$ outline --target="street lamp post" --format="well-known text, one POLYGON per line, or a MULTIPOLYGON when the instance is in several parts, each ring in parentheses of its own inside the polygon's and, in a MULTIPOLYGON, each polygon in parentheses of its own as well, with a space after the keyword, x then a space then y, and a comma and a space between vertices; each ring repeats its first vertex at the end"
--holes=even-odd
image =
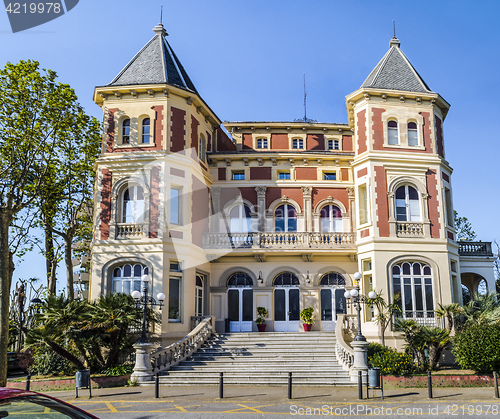
POLYGON ((344 295, 346 297, 348 306, 352 305, 356 307, 357 312, 358 332, 353 341, 366 341, 366 338, 362 335, 361 326, 361 305, 360 288, 359 281, 362 276, 360 272, 355 272, 354 277, 356 288, 350 291, 346 291, 344 295))
POLYGON ((156 306, 163 307, 163 302, 165 299, 165 294, 161 293, 157 295, 158 302, 152 297, 148 295, 149 289, 149 283, 151 279, 150 275, 146 274, 141 277, 142 289, 142 293, 137 290, 133 291, 131 295, 134 299, 136 308, 142 308, 143 315, 142 324, 142 332, 141 336, 136 343, 148 343, 147 334, 147 307, 150 306, 151 307, 156 306))

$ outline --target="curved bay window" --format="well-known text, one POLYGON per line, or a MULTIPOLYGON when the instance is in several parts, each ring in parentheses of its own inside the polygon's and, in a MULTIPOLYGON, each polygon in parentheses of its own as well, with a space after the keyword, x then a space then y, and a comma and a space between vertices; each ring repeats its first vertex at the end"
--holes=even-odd
POLYGON ((130 144, 130 119, 126 119, 122 121, 121 128, 121 143, 124 144, 130 144))
POLYGON ((118 267, 114 268, 112 276, 112 293, 123 293, 130 294, 131 292, 136 290, 141 291, 141 277, 144 275, 149 273, 149 269, 141 264, 125 264, 118 267))
POLYGON ((277 207, 275 211, 275 232, 293 232, 297 231, 297 218, 296 209, 290 204, 284 204, 277 207))
POLYGON ((251 232, 251 215, 250 208, 246 205, 241 204, 234 207, 230 210, 230 233, 247 233, 251 232))
POLYGON ((142 122, 141 142, 144 144, 149 144, 150 142, 150 118, 145 118, 142 122))
POLYGON ((342 232, 343 228, 342 223, 342 215, 341 211, 337 206, 333 205, 325 205, 320 211, 320 226, 321 232, 342 232))
POLYGON ((139 223, 144 222, 144 192, 142 187, 138 185, 130 186, 123 192, 122 213, 122 222, 130 224, 139 223))
POLYGON ((399 187, 396 191, 395 195, 396 211, 396 221, 406 221, 421 222, 420 205, 420 198, 418 193, 416 189, 409 185, 405 185, 399 187))
POLYGON ((413 319, 419 324, 435 325, 435 319, 433 293, 432 274, 430 266, 417 262, 404 262, 392 267, 392 277, 394 304, 400 307, 401 311, 398 315, 406 319, 413 319))

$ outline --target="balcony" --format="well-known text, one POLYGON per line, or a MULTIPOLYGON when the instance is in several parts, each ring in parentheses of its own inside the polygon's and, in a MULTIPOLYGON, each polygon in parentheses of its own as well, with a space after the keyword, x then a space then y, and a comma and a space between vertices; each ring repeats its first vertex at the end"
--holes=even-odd
POLYGON ((207 233, 204 237, 204 247, 210 249, 295 249, 299 250, 310 249, 356 249, 355 233, 331 233, 309 232, 254 232, 252 233, 207 233))
POLYGON ((396 231, 397 237, 424 237, 424 227, 423 229, 424 223, 420 222, 396 221, 396 231))
POLYGON ((116 229, 116 239, 137 239, 145 236, 145 224, 131 223, 118 223, 116 229))
POLYGON ((393 315, 392 323, 393 325, 392 329, 395 330, 396 326, 398 320, 411 320, 415 321, 417 325, 435 327, 437 324, 436 313, 432 310, 419 310, 415 311, 403 310, 403 312, 393 315))
POLYGON ((459 247, 458 252, 460 256, 481 257, 493 257, 492 246, 492 242, 458 242, 459 247))

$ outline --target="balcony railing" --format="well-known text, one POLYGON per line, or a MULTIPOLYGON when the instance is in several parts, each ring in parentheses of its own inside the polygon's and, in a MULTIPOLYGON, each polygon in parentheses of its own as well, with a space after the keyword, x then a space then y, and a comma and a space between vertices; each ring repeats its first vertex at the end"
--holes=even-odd
POLYGON ((423 223, 419 222, 397 221, 396 226, 396 233, 398 237, 424 237, 423 223))
POLYGON ((425 310, 427 311, 421 310, 414 311, 402 310, 404 311, 393 316, 393 331, 396 327, 397 319, 402 320, 414 320, 418 325, 427 326, 436 326, 436 313, 432 310, 425 310))
POLYGON ((250 248, 267 249, 304 249, 355 248, 355 233, 349 233, 289 232, 254 232, 252 233, 207 233, 204 237, 204 247, 211 249, 246 249, 250 248))
POLYGON ((144 224, 128 223, 117 223, 116 238, 118 239, 122 239, 139 238, 145 236, 145 228, 144 224))
POLYGON ((458 242, 459 247, 458 251, 460 256, 474 256, 489 257, 493 257, 492 246, 492 242, 458 242))

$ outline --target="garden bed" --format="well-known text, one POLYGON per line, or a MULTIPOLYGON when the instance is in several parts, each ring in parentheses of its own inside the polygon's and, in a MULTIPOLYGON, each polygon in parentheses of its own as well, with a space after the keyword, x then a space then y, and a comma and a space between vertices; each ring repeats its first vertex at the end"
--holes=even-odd
MULTIPOLYGON (((433 387, 492 387, 494 384, 494 380, 492 375, 478 375, 444 374, 437 373, 432 375, 432 383, 433 387)), ((428 379, 427 375, 415 375, 413 376, 404 377, 398 376, 384 376, 383 379, 384 387, 393 388, 427 388, 428 379)))
MULTIPOLYGON (((31 378, 30 390, 44 392, 54 390, 70 390, 75 389, 75 378, 65 377, 60 378, 31 378)), ((124 375, 120 376, 99 376, 91 377, 91 382, 92 388, 101 388, 118 387, 126 385, 130 378, 130 375, 124 375)), ((8 381, 6 387, 9 388, 25 389, 26 383, 25 379, 21 380, 17 379, 8 381)))

